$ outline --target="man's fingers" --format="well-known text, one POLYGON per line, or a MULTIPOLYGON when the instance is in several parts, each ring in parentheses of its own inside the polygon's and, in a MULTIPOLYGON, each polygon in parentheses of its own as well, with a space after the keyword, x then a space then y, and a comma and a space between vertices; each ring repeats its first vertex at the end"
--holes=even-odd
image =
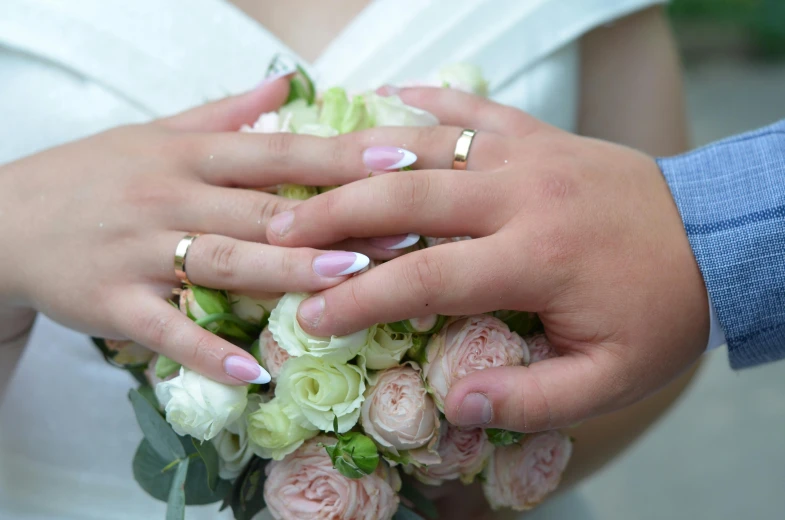
POLYGON ((609 410, 611 406, 618 407, 619 401, 630 403, 634 401, 629 390, 615 374, 624 373, 625 368, 619 366, 618 357, 603 356, 602 362, 582 354, 573 354, 538 362, 528 367, 503 367, 477 371, 457 381, 452 387, 445 401, 445 413, 448 420, 455 425, 491 427, 523 432, 533 432, 568 427, 609 410))
POLYGON ((251 91, 206 104, 167 118, 159 119, 156 124, 175 130, 195 132, 226 132, 237 131, 243 124, 251 124, 256 121, 260 114, 277 110, 285 101, 289 92, 289 81, 283 77, 264 84, 251 91))
MULTIPOLYGON (((495 232, 509 215, 494 197, 494 191, 488 185, 493 181, 489 178, 481 179, 471 172, 437 171, 392 172, 391 173, 350 184, 305 201, 292 210, 280 213, 269 222, 267 237, 270 243, 288 246, 306 245, 316 247, 337 242, 347 238, 378 237, 414 233, 422 235, 443 237, 458 236, 481 237, 495 232)), ((388 243, 387 248, 392 249, 396 245, 388 243)))
POLYGON ((397 93, 405 103, 425 110, 433 114, 440 120, 441 124, 476 129, 487 132, 520 137, 525 136, 539 129, 548 128, 546 124, 518 109, 497 103, 485 98, 454 89, 448 89, 433 87, 416 87, 402 89, 397 93))
MULTIPOLYGON (((450 243, 414 252, 392 260, 310 298, 301 304, 298 317, 301 325, 307 332, 319 336, 345 335, 378 323, 387 323, 434 314, 458 315, 473 314, 509 307, 513 280, 531 290, 521 291, 516 287, 519 303, 528 303, 522 301, 527 293, 538 294, 536 285, 528 283, 527 277, 513 272, 502 272, 501 265, 514 265, 503 261, 504 251, 496 237, 450 243)), ((518 265, 527 265, 527 258, 517 258, 518 265)))
POLYGON ((119 331, 125 336, 169 358, 218 382, 233 385, 269 382, 270 376, 256 361, 250 354, 200 327, 179 311, 166 302, 151 294, 125 294, 118 304, 122 307, 119 313, 123 318, 122 322, 117 324, 119 331))

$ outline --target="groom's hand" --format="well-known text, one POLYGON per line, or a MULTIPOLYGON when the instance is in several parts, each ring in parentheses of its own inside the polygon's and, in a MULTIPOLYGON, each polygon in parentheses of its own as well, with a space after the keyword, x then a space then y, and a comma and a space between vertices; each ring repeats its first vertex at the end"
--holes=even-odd
POLYGON ((706 345, 709 326, 707 293, 672 196, 655 162, 644 154, 620 146, 570 135, 545 125, 519 111, 458 92, 435 89, 411 89, 402 93, 406 102, 434 112, 447 126, 420 129, 384 128, 335 139, 334 162, 347 161, 347 169, 371 146, 386 145, 406 148, 418 155, 417 171, 376 175, 308 200, 271 223, 267 235, 272 244, 316 247, 352 237, 417 234, 436 237, 471 236, 474 240, 450 243, 406 254, 307 300, 300 308, 300 323, 308 332, 321 336, 348 333, 371 325, 432 314, 463 315, 506 309, 537 312, 561 357, 524 367, 497 368, 473 373, 454 384, 445 403, 448 421, 460 425, 483 425, 529 432, 560 427, 631 404, 656 390, 695 362, 706 345), (451 171, 454 147, 462 128, 479 128, 470 152, 467 171, 451 171))

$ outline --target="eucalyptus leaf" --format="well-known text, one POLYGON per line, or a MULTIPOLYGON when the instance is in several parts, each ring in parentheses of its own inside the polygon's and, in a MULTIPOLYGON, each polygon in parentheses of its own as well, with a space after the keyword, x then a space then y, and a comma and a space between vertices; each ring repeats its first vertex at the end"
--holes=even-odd
POLYGON ((254 457, 241 475, 236 479, 232 492, 231 506, 234 514, 235 520, 250 520, 260 511, 266 506, 263 494, 264 484, 266 479, 265 468, 268 461, 258 457, 254 457))
POLYGON ((438 519, 438 512, 434 502, 423 495, 417 487, 413 485, 411 481, 407 478, 402 481, 402 486, 400 491, 400 495, 408 499, 420 513, 422 513, 427 519, 434 520, 438 519))
POLYGON ((147 383, 138 386, 137 390, 156 410, 160 410, 160 404, 156 396, 153 388, 147 383))
POLYGON ((133 406, 138 423, 146 439, 161 458, 167 461, 184 458, 186 454, 177 435, 171 427, 152 404, 136 390, 132 388, 129 392, 129 398, 133 406))
POLYGON ((399 505, 398 509, 393 517, 393 520, 425 520, 424 518, 415 512, 403 505, 399 505))
POLYGON ((214 445, 209 441, 200 442, 196 439, 192 438, 192 443, 205 465, 207 476, 207 484, 210 490, 214 490, 218 480, 219 457, 214 445))
POLYGON ((189 466, 189 459, 187 458, 179 462, 176 469, 172 481, 167 503, 166 520, 184 520, 185 516, 185 493, 184 488, 189 466))

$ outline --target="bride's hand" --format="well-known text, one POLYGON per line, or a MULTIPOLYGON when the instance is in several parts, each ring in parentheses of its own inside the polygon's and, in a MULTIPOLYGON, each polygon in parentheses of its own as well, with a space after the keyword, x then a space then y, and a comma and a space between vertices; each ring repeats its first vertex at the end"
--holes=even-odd
POLYGON ((630 404, 659 388, 700 356, 708 335, 707 293, 681 220, 664 179, 652 159, 631 149, 572 135, 545 125, 518 110, 455 91, 419 88, 402 91, 403 101, 435 113, 446 126, 423 128, 379 128, 337 139, 343 157, 374 156, 367 148, 381 144, 405 147, 418 154, 417 171, 388 173, 356 182, 312 199, 271 219, 267 237, 271 243, 288 246, 317 246, 346 238, 414 233, 438 237, 472 236, 474 240, 449 243, 404 255, 303 302, 298 313, 301 326, 315 335, 344 334, 370 325, 433 314, 462 315, 505 309, 539 312, 549 337, 563 356, 526 367, 500 368, 473 373, 454 384, 444 406, 449 421, 460 425, 481 424, 526 432, 556 428, 630 404), (468 171, 452 171, 454 149, 462 128, 479 128, 469 154, 468 171))
POLYGON ((275 110, 288 95, 287 81, 277 80, 244 95, 214 103, 153 123, 118 128, 0 167, 0 213, 2 244, 0 251, 0 303, 31 307, 71 327, 96 336, 132 339, 218 381, 236 385, 264 374, 251 355, 197 326, 165 301, 179 283, 173 268, 174 249, 187 232, 202 232, 188 250, 187 275, 194 284, 254 294, 320 290, 344 281, 351 265, 359 266, 368 259, 361 255, 321 251, 306 248, 288 249, 265 244, 265 226, 271 216, 297 204, 264 192, 234 187, 262 187, 285 183, 328 185, 348 182, 346 171, 327 176, 318 171, 324 153, 330 153, 323 139, 305 136, 282 139, 278 136, 235 132, 244 123, 251 123, 261 112, 275 110))

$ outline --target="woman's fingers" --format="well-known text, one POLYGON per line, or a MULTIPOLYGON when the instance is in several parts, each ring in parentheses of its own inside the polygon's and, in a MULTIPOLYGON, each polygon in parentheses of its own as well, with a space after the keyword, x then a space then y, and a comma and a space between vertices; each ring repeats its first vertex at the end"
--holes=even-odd
POLYGON ((279 77, 267 81, 253 90, 239 95, 233 96, 203 105, 169 117, 158 120, 155 124, 174 130, 193 132, 224 132, 237 131, 243 124, 252 124, 262 113, 276 111, 286 100, 289 93, 289 83, 286 79, 279 77))
POLYGON ((541 282, 532 276, 532 261, 528 258, 507 259, 504 243, 495 237, 451 243, 413 252, 385 263, 308 299, 299 307, 299 322, 306 331, 318 336, 343 335, 380 323, 387 323, 434 314, 459 315, 482 313, 503 308, 526 308, 535 311, 542 301, 541 282))
POLYGON ((506 213, 494 197, 490 178, 481 179, 473 172, 439 171, 413 171, 409 172, 394 172, 344 186, 308 200, 291 210, 280 213, 271 219, 267 234, 270 243, 292 247, 301 245, 318 246, 334 243, 349 237, 382 237, 392 235, 405 235, 397 242, 393 241, 380 247, 387 249, 406 247, 400 243, 410 233, 437 237, 466 236, 480 237, 494 232, 503 224, 506 213))
POLYGON ((397 93, 405 103, 425 110, 435 115, 440 121, 442 125, 449 125, 505 135, 521 137, 525 136, 536 130, 547 128, 545 124, 521 110, 494 102, 488 99, 458 90, 433 87, 402 88, 397 93))
POLYGON ((266 370, 260 366, 252 356, 240 348, 222 339, 197 325, 178 310, 165 301, 152 294, 145 292, 134 294, 127 294, 119 301, 116 315, 121 319, 116 328, 125 336, 171 359, 216 381, 227 384, 238 385, 250 383, 266 383, 270 381, 270 377, 266 370))
MULTIPOLYGON (((334 286, 344 280, 346 276, 360 271, 368 265, 369 259, 363 254, 344 251, 322 251, 306 248, 285 248, 237 240, 224 236, 208 234, 200 236, 192 242, 187 252, 185 268, 189 280, 196 285, 244 293, 313 292, 334 286)), ((171 258, 177 244, 183 235, 172 233, 160 242, 165 246, 158 251, 166 251, 165 259, 171 258)), ((171 267, 169 276, 174 280, 174 271, 171 267)))

